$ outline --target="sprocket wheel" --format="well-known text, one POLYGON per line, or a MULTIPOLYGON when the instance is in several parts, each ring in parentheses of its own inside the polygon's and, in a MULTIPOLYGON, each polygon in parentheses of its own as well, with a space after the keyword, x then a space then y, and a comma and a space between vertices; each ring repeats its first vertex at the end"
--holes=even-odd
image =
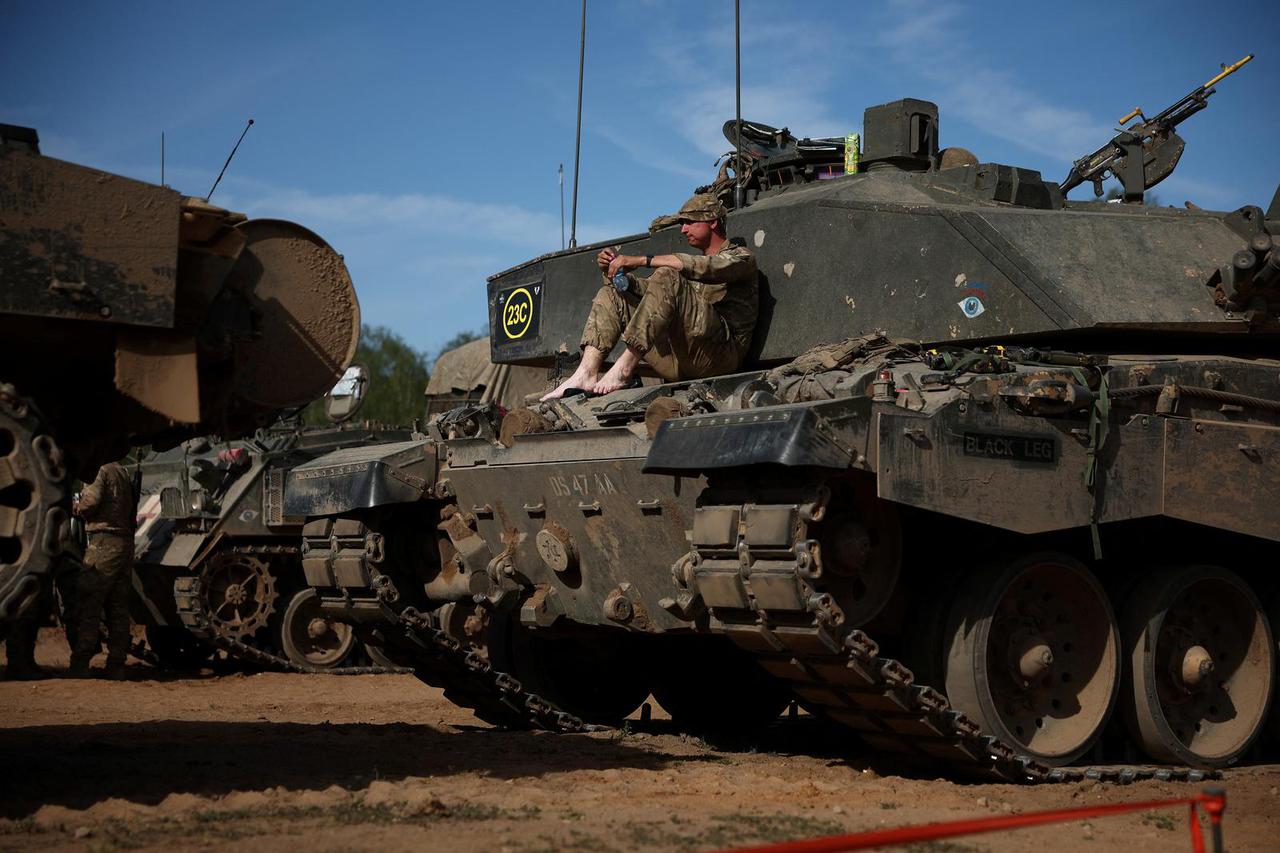
POLYGON ((237 640, 249 638, 265 626, 274 612, 278 594, 269 562, 250 553, 225 552, 214 555, 200 574, 201 597, 211 630, 216 634, 237 640))
POLYGON ((66 501, 67 472, 61 451, 51 436, 43 432, 40 420, 32 405, 17 394, 14 387, 0 382, 0 620, 18 617, 39 593, 39 577, 48 573, 61 548, 62 535, 67 522, 66 501))

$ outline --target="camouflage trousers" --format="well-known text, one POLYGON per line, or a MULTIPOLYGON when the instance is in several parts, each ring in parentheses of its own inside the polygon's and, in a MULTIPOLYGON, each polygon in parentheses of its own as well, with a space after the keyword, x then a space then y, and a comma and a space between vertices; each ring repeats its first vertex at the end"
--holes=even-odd
POLYGON ((41 618, 46 613, 47 597, 42 593, 37 602, 30 606, 31 612, 18 619, 12 620, 6 627, 4 638, 6 647, 7 675, 12 678, 21 678, 37 669, 34 653, 41 618))
POLYGON ((581 343, 609 353, 620 340, 638 353, 663 380, 674 381, 730 373, 741 363, 746 350, 731 335, 727 324, 717 311, 714 304, 702 297, 702 283, 691 281, 670 268, 659 268, 647 279, 632 276, 632 288, 625 295, 609 284, 603 285, 593 300, 581 343))
POLYGON ((133 546, 132 536, 116 534, 97 534, 91 536, 77 584, 75 620, 77 627, 72 659, 72 669, 87 667, 100 648, 100 626, 104 613, 107 626, 108 665, 125 663, 130 644, 130 626, 129 603, 132 578, 133 546))

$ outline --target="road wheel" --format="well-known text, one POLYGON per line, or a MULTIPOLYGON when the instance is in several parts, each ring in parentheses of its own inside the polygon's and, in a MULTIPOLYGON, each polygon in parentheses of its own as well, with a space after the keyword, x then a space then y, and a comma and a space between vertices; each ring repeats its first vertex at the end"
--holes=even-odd
POLYGON ((1096 742, 1110 716, 1119 690, 1121 667, 1119 633, 1106 593, 1084 565, 1064 554, 1042 552, 978 572, 964 580, 949 621, 945 681, 949 702, 977 722, 983 729, 1027 755, 1052 766, 1072 763, 1096 742))
POLYGON ((1124 720, 1132 738, 1155 760, 1209 767, 1224 767, 1237 761, 1263 730, 1270 702, 1274 673, 1275 649, 1267 620, 1255 595, 1238 575, 1217 566, 1189 566, 1161 570, 1144 579, 1131 593, 1124 610, 1124 634, 1127 663, 1122 704, 1124 720))
POLYGON ((286 607, 280 626, 280 647, 291 662, 304 667, 322 669, 340 666, 350 657, 357 644, 354 630, 349 624, 342 622, 323 612, 318 595, 312 588, 306 588, 294 594, 286 607))

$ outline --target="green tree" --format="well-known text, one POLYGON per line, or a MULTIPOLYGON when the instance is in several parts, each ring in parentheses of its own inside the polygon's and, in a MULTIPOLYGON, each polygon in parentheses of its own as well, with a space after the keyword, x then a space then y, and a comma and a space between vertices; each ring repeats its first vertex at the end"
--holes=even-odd
MULTIPOLYGON (((366 399, 356 419, 375 421, 391 426, 408 426, 414 418, 421 418, 425 409, 423 396, 430 372, 427 354, 413 348, 401 337, 385 327, 364 325, 361 329, 361 337, 355 360, 369 371, 369 384, 366 399)), ((309 405, 303 414, 304 423, 308 425, 323 425, 328 424, 321 399, 309 405)))

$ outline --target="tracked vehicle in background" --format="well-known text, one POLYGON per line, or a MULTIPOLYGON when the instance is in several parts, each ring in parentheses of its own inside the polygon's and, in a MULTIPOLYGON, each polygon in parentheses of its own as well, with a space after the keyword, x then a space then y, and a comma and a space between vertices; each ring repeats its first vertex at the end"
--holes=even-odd
MULTIPOLYGON (((149 454, 140 464, 143 485, 138 514, 142 520, 135 535, 133 620, 145 627, 148 645, 162 665, 183 668, 201 664, 219 648, 250 666, 315 671, 368 664, 350 626, 321 611, 316 594, 305 584, 299 560, 301 520, 282 513, 282 486, 288 469, 341 448, 404 441, 412 436, 410 428, 395 429, 373 424, 340 423, 356 413, 353 406, 349 410, 331 426, 303 428, 297 419, 281 421, 247 439, 228 442, 198 436, 168 450, 149 454)), ((348 375, 364 369, 354 365, 348 375)))
POLYGON ((334 384, 354 355, 359 333, 359 306, 342 258, 319 237, 296 223, 251 219, 174 191, 40 155, 35 130, 0 124, 0 448, 0 620, 17 617, 36 596, 60 546, 73 479, 91 480, 101 463, 122 458, 132 445, 171 446, 192 435, 215 433, 230 438, 251 434, 287 409, 307 403, 334 384))
MULTIPOLYGON (((1081 778, 1186 778, 1247 759, 1272 716, 1280 527, 1280 200, 1227 212, 1069 201, 1037 172, 940 149, 937 107, 908 99, 867 110, 860 164, 842 139, 797 140, 784 130, 746 124, 746 204, 728 214, 728 236, 745 241, 759 260, 762 311, 748 367, 736 375, 536 404, 500 420, 479 406, 443 415, 418 442, 334 453, 292 470, 285 485, 285 512, 305 517, 303 565, 324 606, 486 719, 576 729, 585 721, 618 722, 652 692, 679 723, 713 729, 766 724, 790 699, 851 729, 870 749, 938 762, 953 772, 1022 781, 1081 778)), ((593 246, 546 255, 489 279, 493 360, 546 365, 574 349, 599 276, 593 246)), ((676 250, 675 227, 617 241, 628 255, 676 250)))
MULTIPOLYGON (((180 668, 201 665, 218 648, 250 667, 329 672, 366 672, 370 663, 385 669, 389 662, 374 652, 368 656, 349 625, 322 611, 316 593, 306 583, 301 566, 301 519, 282 512, 283 484, 290 469, 337 450, 409 441, 414 430, 355 420, 374 380, 361 365, 354 365, 324 399, 330 426, 305 428, 297 416, 282 420, 246 439, 228 442, 201 436, 164 451, 150 453, 142 462, 141 522, 136 534, 133 622, 146 626, 148 645, 160 664, 180 668)), ((496 403, 505 411, 519 407, 526 395, 542 387, 546 370, 490 363, 488 340, 478 340, 441 354, 435 363, 425 392, 425 419, 462 405, 496 403)))

